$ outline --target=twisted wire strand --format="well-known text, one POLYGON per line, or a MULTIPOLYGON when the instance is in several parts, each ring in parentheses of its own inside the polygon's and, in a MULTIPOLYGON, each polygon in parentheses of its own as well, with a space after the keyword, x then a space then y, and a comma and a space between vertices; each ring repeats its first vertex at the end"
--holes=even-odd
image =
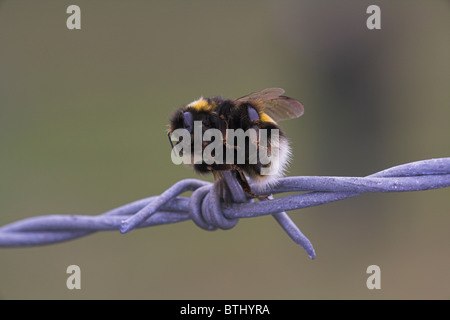
POLYGON ((160 195, 142 199, 129 203, 96 216, 80 215, 48 215, 29 218, 0 227, 0 247, 17 247, 49 244, 83 237, 98 231, 119 230, 123 233, 139 228, 193 220, 195 224, 206 230, 227 229, 234 227, 240 218, 248 218, 271 214, 292 239, 304 248, 311 258, 315 257, 314 249, 311 243, 284 211, 310 207, 345 199, 369 192, 400 192, 417 191, 441 188, 450 186, 450 158, 438 158, 409 163, 387 169, 365 177, 343 177, 303 176, 282 178, 276 186, 266 192, 266 194, 275 194, 292 191, 301 193, 264 201, 256 201, 248 199, 230 175, 225 175, 233 196, 233 205, 223 206, 212 183, 194 179, 185 179, 176 183, 160 195), (179 195, 187 191, 194 191, 189 198, 179 195))

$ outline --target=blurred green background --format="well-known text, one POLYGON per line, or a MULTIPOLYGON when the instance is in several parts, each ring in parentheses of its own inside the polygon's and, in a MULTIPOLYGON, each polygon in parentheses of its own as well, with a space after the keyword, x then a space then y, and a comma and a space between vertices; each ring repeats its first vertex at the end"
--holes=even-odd
MULTIPOLYGON (((29 217, 50 214, 96 214, 143 197, 159 194, 180 179, 197 177, 192 170, 171 163, 169 144, 165 133, 169 115, 175 109, 201 96, 220 95, 233 98, 267 87, 283 87, 287 94, 305 103, 304 117, 280 123, 293 143, 294 158, 289 175, 323 175, 364 176, 392 166, 424 159, 449 156, 450 84, 450 1, 145 1, 52 1, 0 1, 0 226, 29 217), (81 30, 66 29, 66 7, 73 3, 81 7, 81 30), (381 30, 366 29, 367 8, 371 3, 381 6, 381 30)), ((318 257, 311 261, 303 250, 294 244, 270 216, 241 220, 233 230, 209 232, 198 229, 192 222, 142 229, 123 235, 118 232, 105 232, 68 242, 38 248, 0 248, 0 299, 450 299, 450 205, 449 188, 422 192, 370 194, 327 205, 291 212, 291 216, 313 243, 318 257), (66 267, 72 264, 81 266, 81 290, 66 289, 66 267), (373 263, 381 267, 381 290, 366 289, 366 268, 373 263)))

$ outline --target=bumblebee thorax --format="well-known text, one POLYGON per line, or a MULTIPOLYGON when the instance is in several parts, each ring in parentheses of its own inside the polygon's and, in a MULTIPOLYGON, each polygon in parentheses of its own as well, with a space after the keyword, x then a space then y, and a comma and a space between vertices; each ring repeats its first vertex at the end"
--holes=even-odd
POLYGON ((216 103, 210 99, 206 99, 202 97, 200 97, 200 98, 188 104, 186 107, 191 108, 199 112, 208 112, 214 109, 216 105, 216 103))

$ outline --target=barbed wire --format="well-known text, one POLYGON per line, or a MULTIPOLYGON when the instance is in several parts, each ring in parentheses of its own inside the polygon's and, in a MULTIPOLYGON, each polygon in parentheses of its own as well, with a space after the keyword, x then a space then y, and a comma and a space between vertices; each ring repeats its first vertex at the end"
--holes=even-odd
POLYGON ((230 172, 225 172, 224 176, 231 191, 233 203, 228 206, 223 205, 213 183, 194 179, 181 180, 159 195, 138 200, 111 210, 97 216, 79 215, 48 215, 29 218, 0 227, 0 247, 18 247, 50 244, 83 237, 98 231, 120 230, 123 234, 133 229, 192 220, 199 227, 206 230, 229 229, 235 226, 240 218, 248 218, 271 214, 291 238, 304 249, 311 258, 315 258, 315 252, 311 243, 289 217, 286 211, 310 207, 345 199, 369 192, 398 192, 417 191, 448 187, 450 183, 450 158, 438 158, 409 163, 390 168, 365 177, 346 177, 302 176, 282 178, 278 183, 264 194, 275 194, 287 192, 302 192, 297 194, 276 198, 270 196, 270 200, 258 201, 248 199, 230 172), (179 195, 188 191, 194 191, 189 198, 179 195))

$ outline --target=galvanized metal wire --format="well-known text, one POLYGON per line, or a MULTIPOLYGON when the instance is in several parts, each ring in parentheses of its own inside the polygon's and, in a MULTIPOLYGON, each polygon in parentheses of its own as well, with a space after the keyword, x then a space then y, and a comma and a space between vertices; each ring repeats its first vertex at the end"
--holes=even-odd
POLYGON ((248 218, 271 214, 293 240, 303 247, 311 258, 315 258, 315 252, 311 243, 287 215, 287 211, 325 204, 371 192, 398 192, 417 191, 448 187, 450 186, 450 158, 438 158, 404 164, 364 177, 344 177, 302 176, 282 178, 277 185, 270 190, 266 190, 267 194, 275 194, 287 192, 300 192, 296 194, 263 201, 256 201, 247 198, 231 173, 226 173, 225 177, 232 192, 234 202, 228 206, 223 205, 212 183, 194 179, 187 179, 179 181, 160 195, 138 200, 96 216, 80 215, 49 215, 34 217, 11 223, 0 228, 0 247, 18 247, 50 244, 86 236, 98 231, 119 230, 124 233, 134 229, 191 220, 198 226, 206 230, 229 229, 235 226, 240 218, 248 218), (179 196, 186 191, 193 191, 190 197, 179 196))

